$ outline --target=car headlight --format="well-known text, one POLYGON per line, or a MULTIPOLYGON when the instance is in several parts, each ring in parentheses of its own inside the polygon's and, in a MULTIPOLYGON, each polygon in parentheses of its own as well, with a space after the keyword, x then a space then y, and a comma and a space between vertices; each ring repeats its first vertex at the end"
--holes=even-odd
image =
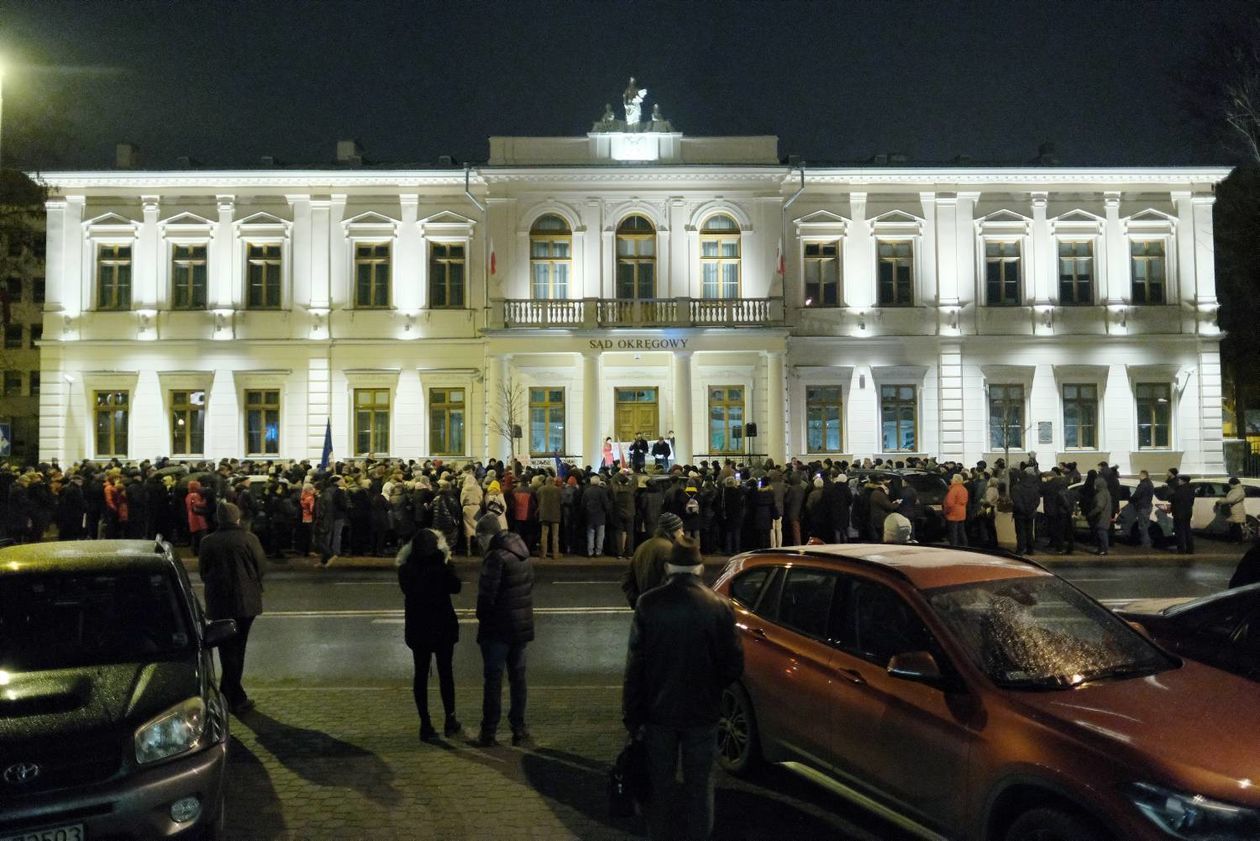
POLYGON ((1197 795, 1178 792, 1147 783, 1137 783, 1130 787, 1128 795, 1137 808, 1150 820, 1171 837, 1188 841, 1228 841, 1260 838, 1260 810, 1217 801, 1197 795))
POLYGON ((195 750, 201 746, 207 723, 206 706, 202 698, 194 697, 175 705, 137 729, 134 738, 137 763, 143 764, 150 763, 195 750))

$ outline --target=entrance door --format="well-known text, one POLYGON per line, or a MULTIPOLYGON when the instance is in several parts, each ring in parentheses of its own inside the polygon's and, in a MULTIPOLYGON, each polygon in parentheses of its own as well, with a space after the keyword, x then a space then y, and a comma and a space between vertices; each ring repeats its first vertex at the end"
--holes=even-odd
POLYGON ((615 388, 615 405, 614 438, 619 442, 633 441, 636 434, 642 432, 651 440, 655 439, 659 433, 659 417, 658 388, 615 388))

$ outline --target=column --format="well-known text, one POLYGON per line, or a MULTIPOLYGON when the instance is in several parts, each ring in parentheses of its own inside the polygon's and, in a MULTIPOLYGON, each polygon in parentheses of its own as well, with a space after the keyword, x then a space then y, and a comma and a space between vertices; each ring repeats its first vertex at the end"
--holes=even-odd
POLYGON ((583 432, 582 443, 583 464, 596 465, 601 457, 601 445, 599 433, 600 414, 599 363, 599 354, 594 351, 583 351, 582 356, 583 390, 582 401, 583 432))
POLYGON ((922 235, 922 246, 923 258, 918 265, 920 270, 917 284, 924 304, 934 303, 944 307, 946 303, 938 277, 939 265, 937 258, 937 219, 935 211, 935 195, 932 191, 919 193, 924 220, 922 235))
POLYGON ((1104 230, 1105 252, 1107 256, 1104 278, 1104 286, 1106 293, 1103 303, 1110 305, 1120 305, 1125 303, 1129 296, 1129 282, 1128 247, 1120 218, 1120 206, 1121 194, 1117 192, 1108 192, 1104 194, 1105 217, 1104 230))
MULTIPOLYGON (((236 263, 234 255, 235 245, 233 226, 235 207, 235 195, 216 194, 217 222, 211 248, 214 254, 210 259, 207 298, 211 309, 232 309, 236 297, 233 280, 236 263)), ((240 294, 242 303, 244 302, 243 283, 240 294)), ((295 217, 298 210, 295 205, 295 217)))
MULTIPOLYGON (((508 417, 504 388, 512 384, 507 371, 509 356, 494 354, 488 354, 486 358, 484 382, 485 390, 485 451, 488 457, 506 460, 509 454, 508 438, 503 434, 508 417)), ((527 411, 518 406, 517 416, 514 420, 524 426, 528 419, 522 416, 527 411)))
POLYGON ((400 223, 396 234, 393 272, 392 293, 394 306, 404 313, 417 311, 424 306, 418 285, 404 280, 419 277, 420 264, 423 260, 423 242, 417 223, 419 194, 400 194, 400 223))
POLYGON ((787 445, 785 440, 786 430, 785 417, 787 411, 784 351, 768 351, 766 355, 767 401, 766 433, 767 455, 775 464, 783 464, 786 460, 787 445))
POLYGON ((158 300, 158 287, 161 262, 159 252, 161 246, 158 228, 159 206, 159 197, 150 195, 141 196, 143 223, 138 233, 133 263, 134 289, 132 299, 133 309, 156 309, 158 300))
POLYGON ((327 199, 310 201, 310 257, 309 261, 310 281, 310 309, 327 310, 331 307, 330 265, 330 241, 333 203, 327 199))
MULTIPOLYGON (((1196 286, 1195 291, 1195 303, 1201 309, 1217 307, 1217 299, 1214 256, 1213 208, 1215 196, 1211 193, 1195 194, 1192 200, 1194 261, 1196 286)), ((1183 291, 1181 299, 1186 300, 1187 295, 1183 291)))
POLYGON ((1054 266, 1057 256, 1052 253, 1052 241, 1047 214, 1048 192, 1033 192, 1031 196, 1032 202, 1031 253, 1027 262, 1032 280, 1033 301, 1035 305, 1049 305, 1052 299, 1055 273, 1054 266))
POLYGON ((977 286, 975 253, 976 245, 976 234, 974 224, 975 206, 981 196, 980 192, 958 192, 956 196, 954 220, 955 226, 954 240, 955 274, 955 289, 960 302, 976 304, 977 299, 977 286))
POLYGON ((672 359, 674 394, 674 404, 675 462, 688 465, 692 460, 693 406, 694 395, 692 388, 692 351, 679 351, 674 353, 672 359))
POLYGON ((874 263, 870 253, 874 246, 871 235, 871 227, 866 218, 866 192, 852 192, 850 196, 850 222, 847 228, 842 252, 843 270, 842 276, 844 300, 847 305, 858 310, 864 310, 874 306, 877 299, 876 290, 877 278, 872 274, 874 263))
MULTIPOLYGON (((88 260, 94 259, 96 255, 84 256, 87 249, 82 229, 86 198, 80 195, 66 196, 64 221, 62 254, 64 261, 60 277, 61 289, 60 301, 64 312, 67 316, 78 316, 84 308, 90 306, 91 270, 88 260)), ((53 274, 47 274, 49 286, 45 294, 52 296, 53 274)))

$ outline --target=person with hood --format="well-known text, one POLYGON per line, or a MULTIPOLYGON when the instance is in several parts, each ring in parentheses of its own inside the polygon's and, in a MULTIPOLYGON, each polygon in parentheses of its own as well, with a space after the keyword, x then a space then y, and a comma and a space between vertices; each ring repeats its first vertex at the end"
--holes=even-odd
POLYGON ((205 501, 203 496, 201 483, 197 480, 189 480, 185 501, 186 515, 193 554, 198 553, 202 539, 208 530, 206 515, 205 501))
POLYGON ((840 472, 830 483, 825 485, 822 492, 822 503, 827 520, 826 528, 830 528, 830 533, 824 536, 827 542, 846 543, 849 539, 849 526, 851 519, 853 497, 846 474, 840 472))
POLYGON ((868 528, 873 540, 882 540, 885 532, 885 520, 900 507, 891 499, 889 490, 890 480, 886 478, 874 479, 868 486, 870 490, 868 498, 868 528))
POLYGON ((529 553, 519 535, 503 530, 499 518, 487 515, 477 521, 475 536, 485 552, 479 579, 475 614, 479 622, 477 640, 482 652, 484 682, 482 716, 479 734, 474 743, 480 747, 497 747, 497 731, 502 711, 502 676, 506 667, 510 689, 510 704, 508 716, 514 746, 529 746, 532 742, 526 722, 527 689, 525 652, 527 644, 534 639, 532 592, 534 575, 529 553))
POLYGON ((466 543, 466 552, 469 557, 473 556, 477 550, 473 539, 475 534, 477 520, 483 511, 483 505, 484 495, 475 475, 470 470, 465 476, 459 495, 459 500, 462 510, 463 533, 466 543))
POLYGON ((504 530, 508 530, 507 501, 501 489, 500 483, 496 480, 490 480, 483 497, 482 513, 492 515, 498 518, 501 526, 504 530))
POLYGON ((460 592, 462 585, 451 563, 449 546, 441 533, 431 529, 421 529, 401 549, 396 558, 399 585, 404 595, 404 639, 413 654, 413 696, 421 722, 419 737, 422 741, 432 741, 439 737, 431 718, 428 701, 428 678, 431 661, 436 661, 444 718, 443 734, 448 738, 462 734, 462 727, 455 714, 455 688, 453 676, 453 649, 458 640, 458 621, 450 596, 460 592))
POLYGON ((1097 476, 1094 481, 1094 492, 1091 498, 1086 515, 1090 525, 1096 536, 1097 548, 1095 554, 1102 556, 1108 555, 1108 537, 1110 532, 1111 498, 1107 485, 1107 480, 1101 476, 1097 476))
POLYGON ((587 556, 592 558, 603 554, 604 550, 607 523, 612 514, 613 508, 612 498, 599 476, 595 475, 590 478, 590 483, 583 493, 581 500, 581 510, 586 526, 586 542, 587 556))
POLYGON ((1228 522, 1228 534, 1230 542, 1239 543, 1243 541, 1243 527, 1246 523, 1245 498, 1245 492, 1237 477, 1231 477, 1228 482, 1228 492, 1220 504, 1221 514, 1228 522))
POLYGON ((951 546, 967 547, 966 524, 969 499, 963 476, 957 473, 951 478, 949 488, 945 496, 943 504, 943 514, 947 525, 948 535, 948 541, 951 546))

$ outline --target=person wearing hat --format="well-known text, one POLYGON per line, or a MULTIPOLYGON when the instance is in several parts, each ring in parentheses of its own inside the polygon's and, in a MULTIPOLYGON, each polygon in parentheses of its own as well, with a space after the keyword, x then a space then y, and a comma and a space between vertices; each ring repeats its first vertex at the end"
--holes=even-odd
POLYGON ((510 704, 508 716, 514 746, 529 746, 532 742, 525 720, 527 697, 525 648, 534 637, 532 595, 533 569, 529 551, 519 535, 503 529, 498 517, 488 514, 477 519, 474 535, 484 554, 479 579, 476 612, 478 627, 477 641, 482 652, 484 684, 482 717, 479 734, 474 743, 480 747, 497 747, 497 730, 502 714, 502 676, 506 667, 510 688, 510 704))
POLYGON ((404 640, 413 653, 413 695, 421 723, 419 738, 423 741, 435 741, 438 735, 431 718, 428 701, 428 677, 431 661, 436 660, 442 704, 445 715, 443 733, 448 738, 462 733, 462 727, 455 715, 455 690, 453 676, 453 650, 458 638, 458 621, 450 596, 460 592, 462 585, 450 562, 450 550, 444 535, 432 529, 420 529, 400 550, 396 557, 399 585, 405 597, 404 640))
POLYGON ((262 613, 262 580, 266 557, 258 537, 241 526, 241 512, 238 506, 227 502, 219 504, 217 515, 218 528, 201 541, 198 555, 200 576, 205 586, 204 593, 207 617, 211 620, 234 619, 238 632, 218 647, 221 664, 220 689, 231 711, 239 715, 254 707, 242 685, 247 640, 255 617, 262 613))
POLYGON ((667 582, 643 594, 637 603, 630 633, 623 687, 623 722, 632 737, 644 741, 652 794, 646 806, 649 838, 709 839, 713 833, 714 769, 722 693, 743 672, 744 656, 730 605, 703 583, 700 549, 696 542, 684 536, 673 546, 665 569, 667 582), (675 797, 675 776, 681 763, 683 782, 675 797))
POLYGON ((622 579, 622 587, 630 607, 634 608, 643 593, 660 585, 665 580, 665 568, 674 547, 684 535, 684 524, 679 516, 671 512, 664 512, 659 517, 655 534, 637 548, 622 579))

